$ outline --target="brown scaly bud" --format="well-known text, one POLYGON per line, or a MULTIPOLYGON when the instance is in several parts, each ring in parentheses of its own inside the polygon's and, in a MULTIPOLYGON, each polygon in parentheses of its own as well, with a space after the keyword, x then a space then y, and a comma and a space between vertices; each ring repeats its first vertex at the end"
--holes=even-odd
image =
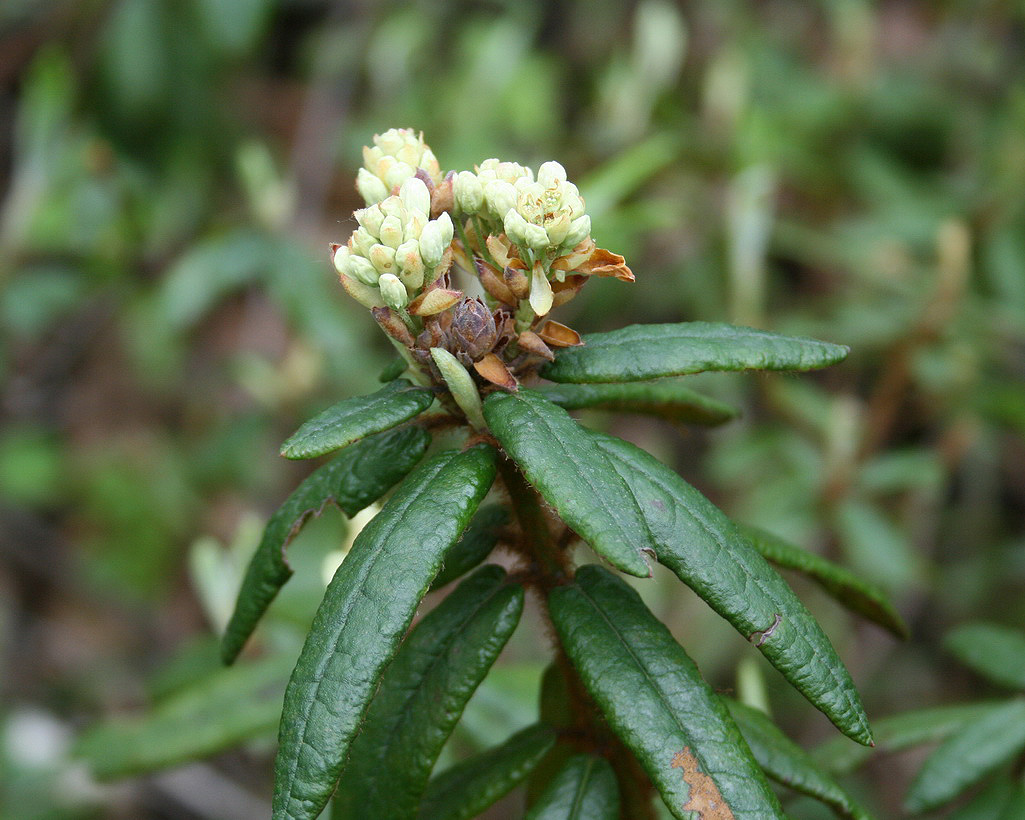
POLYGON ((372 313, 374 318, 382 329, 391 337, 406 347, 412 347, 415 341, 410 331, 394 311, 387 307, 374 307, 372 313))
POLYGON ((435 186, 429 186, 431 193, 431 217, 435 219, 443 212, 450 212, 454 209, 453 181, 456 172, 450 171, 439 185, 435 186))
POLYGON ((509 289, 518 300, 526 299, 530 291, 530 280, 526 274, 521 270, 510 267, 506 267, 503 272, 503 281, 509 289))
POLYGON ((498 301, 510 306, 516 306, 519 301, 493 267, 479 258, 474 258, 474 263, 481 283, 488 294, 498 301))
POLYGON ((494 318, 486 306, 478 299, 465 299, 454 308, 451 333, 453 340, 459 349, 474 361, 492 350, 497 338, 497 331, 494 318))
MULTIPOLYGON (((448 336, 437 317, 430 317, 425 323, 424 329, 417 337, 415 341, 415 349, 428 352, 431 348, 444 346, 448 336)), ((441 316, 445 316, 444 312, 441 316)))
POLYGON ((571 328, 558 322, 553 320, 549 320, 545 324, 537 333, 543 341, 550 346, 555 347, 564 347, 579 346, 583 344, 579 333, 571 328))
POLYGON ((517 341, 521 350, 527 353, 539 356, 549 361, 554 361, 554 354, 547 344, 535 333, 531 331, 525 331, 519 334, 517 341))
POLYGON ((515 392, 518 388, 516 379, 497 355, 493 353, 488 353, 481 360, 474 363, 473 367, 479 375, 488 381, 504 389, 515 392))

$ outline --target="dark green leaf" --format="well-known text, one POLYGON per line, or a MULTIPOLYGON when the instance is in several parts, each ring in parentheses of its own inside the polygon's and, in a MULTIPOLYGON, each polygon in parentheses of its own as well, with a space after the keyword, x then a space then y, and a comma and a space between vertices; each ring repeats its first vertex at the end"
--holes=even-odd
POLYGON ((909 811, 919 812, 938 807, 959 795, 963 791, 1025 748, 1025 699, 1015 699, 997 707, 984 717, 964 727, 946 739, 928 758, 911 785, 906 802, 909 811))
POLYGON ((409 366, 405 359, 400 356, 393 359, 382 371, 379 376, 379 381, 383 383, 387 383, 396 379, 404 373, 409 366))
POLYGON ((794 790, 815 798, 832 807, 840 816, 854 820, 868 820, 872 816, 858 805, 821 765, 802 748, 785 736, 763 712, 733 700, 723 699, 758 763, 772 779, 794 790))
POLYGON ((592 438, 623 478, 643 515, 659 560, 701 596, 714 609, 757 646, 767 659, 844 733, 865 744, 871 744, 872 736, 860 698, 848 672, 819 625, 784 581, 738 531, 735 525, 698 491, 648 453, 615 437, 591 432, 592 438))
POLYGON ((402 484, 379 513, 361 532, 327 589, 286 691, 275 771, 274 820, 313 820, 323 809, 338 779, 350 744, 387 663, 393 655, 421 600, 441 565, 445 553, 458 538, 494 480, 496 451, 484 444, 462 452, 447 451, 419 466, 402 484))
POLYGON ((502 744, 466 761, 456 764, 433 778, 429 783, 418 814, 418 820, 468 820, 475 817, 523 781, 555 742, 555 732, 548 727, 537 724, 519 731, 502 744))
POLYGON ((650 569, 640 550, 652 547, 646 538, 646 528, 626 486, 591 439, 588 431, 581 427, 563 410, 534 391, 521 389, 517 394, 494 392, 484 401, 484 415, 489 427, 529 481, 556 510, 562 519, 603 557, 620 570, 639 577, 650 577, 650 569))
POLYGON ((504 506, 493 504, 479 509, 459 541, 445 555, 443 568, 432 584, 432 589, 438 589, 466 573, 486 559, 493 550, 499 538, 501 528, 509 523, 509 514, 504 506))
POLYGON ((852 572, 817 555, 794 545, 760 528, 740 525, 739 529, 760 554, 775 565, 802 573, 817 583, 838 601, 851 610, 878 624, 900 638, 907 639, 909 634, 906 624, 894 608, 883 591, 874 585, 861 579, 852 572))
POLYGON ((82 738, 77 750, 89 763, 94 775, 101 779, 111 779, 158 770, 223 751, 251 738, 272 735, 281 713, 281 698, 292 661, 278 656, 239 665, 230 669, 219 669, 212 675, 182 690, 160 704, 144 717, 100 725, 82 738))
POLYGON ((420 623, 408 637, 387 670, 355 740, 332 803, 332 820, 372 818, 379 820, 409 818, 414 814, 437 757, 469 700, 515 628, 522 611, 524 595, 522 586, 505 584, 506 573, 500 566, 487 565, 466 580, 420 623))
POLYGON ((558 351, 555 361, 542 369, 542 375, 552 381, 584 383, 637 381, 709 371, 772 370, 811 370, 841 362, 849 352, 847 347, 806 338, 785 336, 765 331, 719 323, 691 322, 687 323, 656 325, 633 325, 609 332, 584 335, 584 346, 567 348, 558 351))
POLYGON ((223 636, 222 657, 226 663, 232 663, 275 596, 293 572, 285 557, 285 549, 309 517, 318 515, 327 503, 334 503, 350 517, 378 499, 419 461, 430 443, 430 435, 420 427, 410 427, 369 437, 348 449, 338 457, 309 476, 274 514, 269 521, 243 580, 234 612, 223 636))
POLYGON ((999 816, 999 820, 1021 820, 1025 815, 1025 783, 1018 782, 1013 785, 1011 793, 1008 796, 999 816))
POLYGON ((734 419, 739 415, 734 408, 686 388, 677 381, 660 381, 611 384, 562 384, 542 387, 540 391, 549 400, 567 410, 591 408, 656 416, 674 422, 715 426, 734 419))
POLYGON ((945 641, 946 648, 968 666, 995 683, 1014 689, 1025 689, 1025 634, 1017 630, 993 624, 977 623, 962 626, 948 635, 945 641))
POLYGON ((555 777, 527 815, 525 820, 616 820, 619 816, 619 797, 617 781, 611 765, 603 758, 583 754, 572 757, 555 777))
POLYGON ((580 567, 573 583, 553 589, 548 600, 551 616, 566 653, 615 732, 635 754, 675 817, 685 820, 705 801, 725 801, 737 819, 783 817, 781 808, 725 707, 701 677, 696 666, 664 626, 650 613, 634 590, 598 564, 580 567))
POLYGON ((290 459, 301 459, 317 457, 346 446, 366 436, 389 429, 418 415, 429 407, 433 399, 433 392, 426 388, 414 386, 406 379, 396 379, 375 393, 342 401, 324 411, 306 423, 282 445, 281 454, 290 459))

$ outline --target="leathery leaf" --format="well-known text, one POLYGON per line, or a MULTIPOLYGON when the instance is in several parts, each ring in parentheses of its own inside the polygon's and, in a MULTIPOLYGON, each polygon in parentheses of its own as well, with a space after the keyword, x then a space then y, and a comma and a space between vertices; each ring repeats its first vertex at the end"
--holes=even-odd
POLYGON ((552 381, 584 383, 637 381, 709 371, 770 370, 804 371, 828 366, 844 360, 848 352, 847 347, 807 338, 786 336, 766 331, 720 323, 690 322, 658 325, 632 325, 609 332, 584 335, 584 345, 558 350, 555 361, 542 369, 542 375, 552 381))
POLYGON ((354 742, 332 803, 332 820, 375 818, 381 820, 413 817, 435 761, 469 699, 504 646, 518 622, 523 606, 524 592, 521 586, 506 584, 506 571, 495 565, 487 565, 465 580, 416 626, 390 664, 354 742))
POLYGON ((554 588, 549 597, 549 609, 561 643, 582 680, 614 730, 637 757, 675 817, 686 820, 694 813, 723 820, 783 818, 781 807, 722 702, 701 677, 695 665, 666 627, 649 612, 633 588, 597 564, 580 567, 573 583, 554 588), (725 803, 730 813, 707 813, 711 805, 725 803))
POLYGON ((584 429, 562 409, 534 391, 523 389, 514 394, 494 392, 484 401, 484 413, 488 426, 530 482, 568 525, 593 547, 595 551, 618 569, 635 576, 649 577, 650 570, 641 550, 654 547, 644 539, 647 529, 628 488, 584 429))
POLYGON ((603 758, 582 754, 570 758, 527 814, 526 820, 616 820, 619 816, 619 797, 617 781, 611 765, 603 758))
POLYGON ((448 451, 428 460, 411 473, 371 522, 361 532, 328 587, 286 689, 275 769, 274 820, 314 820, 327 802, 339 776, 350 745, 387 662, 391 659, 421 600, 440 567, 446 550, 457 540, 495 478, 497 453, 488 445, 478 445, 463 452, 448 451))
POLYGON ((810 796, 830 806, 842 817, 852 820, 871 820, 871 815, 855 801, 811 755, 783 734, 763 712, 730 699, 723 699, 758 763, 770 778, 796 791, 810 796))
POLYGON ((541 387, 542 394, 551 401, 567 410, 584 409, 595 409, 624 412, 655 416, 672 422, 716 426, 734 419, 740 414, 730 406, 686 388, 677 379, 652 382, 637 382, 602 384, 559 384, 541 387))
POLYGON ((318 515, 326 504, 335 503, 346 515, 351 517, 379 498, 412 469, 425 453, 431 439, 425 430, 414 426, 369 437, 347 449, 333 461, 317 470, 304 480, 270 519, 248 567, 239 592, 237 603, 222 640, 222 656, 225 663, 232 663, 277 593, 293 573, 285 558, 285 549, 309 517, 318 515))
POLYGON ((373 394, 343 400, 324 411, 301 426, 281 447, 281 455, 291 459, 305 459, 324 455, 346 446, 366 436, 390 429, 418 415, 429 407, 434 397, 433 392, 426 388, 415 386, 405 379, 395 379, 373 394))
POLYGON ((418 820, 471 820, 523 781, 554 744, 556 737, 554 730, 541 724, 535 724, 519 731, 498 746, 490 749, 473 758, 454 765, 432 778, 428 785, 417 816, 418 820))
POLYGON ((785 582, 739 532, 736 526, 698 491, 648 453, 620 439, 595 432, 591 436, 630 489, 637 506, 641 510, 659 561, 664 564, 755 645, 769 661, 844 733, 867 746, 873 742, 867 718, 850 675, 817 622, 785 582))
POLYGON ((432 584, 431 590, 438 589, 466 573, 485 560, 495 547, 499 539, 501 528, 509 523, 509 514, 506 508, 498 504, 489 504, 480 508, 474 516, 461 538, 445 555, 443 567, 432 584))

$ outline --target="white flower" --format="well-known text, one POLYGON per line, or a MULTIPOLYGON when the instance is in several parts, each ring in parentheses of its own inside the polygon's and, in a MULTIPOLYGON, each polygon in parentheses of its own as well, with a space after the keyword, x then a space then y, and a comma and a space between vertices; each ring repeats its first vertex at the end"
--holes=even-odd
POLYGON ((484 200, 483 185, 477 175, 469 171, 461 171, 456 176, 453 182, 453 196, 455 205, 458 212, 466 214, 476 214, 481 210, 484 200))
MULTIPOLYGON (((440 184, 442 177, 439 164, 432 150, 424 142, 422 133, 418 134, 411 129, 391 129, 382 134, 374 136, 374 147, 365 146, 363 150, 363 166, 357 174, 357 189, 368 205, 383 201, 397 187, 401 186, 416 175, 418 169, 422 169, 435 184, 440 184)), ((430 211, 428 193, 427 208, 421 210, 430 211)))

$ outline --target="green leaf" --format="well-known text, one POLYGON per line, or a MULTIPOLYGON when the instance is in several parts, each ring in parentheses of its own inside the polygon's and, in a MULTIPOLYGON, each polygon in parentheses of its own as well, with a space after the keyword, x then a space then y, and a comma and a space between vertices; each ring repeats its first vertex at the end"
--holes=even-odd
POLYGON ((946 637, 945 644, 946 648, 968 666, 993 682, 1014 689, 1025 689, 1025 634, 1017 630, 993 624, 977 623, 965 625, 955 630, 946 637))
POLYGON ((463 452, 447 451, 421 465, 403 482, 376 517, 362 530, 327 589, 286 690, 275 770, 274 820, 314 820, 326 804, 341 771, 348 749, 383 672, 407 629, 419 603, 440 568, 444 554, 458 538, 495 478, 497 453, 489 446, 479 445, 463 452))
POLYGON ((936 742, 987 715, 1002 704, 996 703, 978 703, 920 709, 880 719, 873 723, 873 731, 877 748, 872 749, 852 743, 845 738, 837 737, 818 746, 815 751, 815 758, 832 773, 841 774, 852 771, 876 752, 894 752, 922 744, 936 742))
POLYGON ((379 381, 383 383, 387 383, 396 379, 404 373, 409 366, 408 362, 399 355, 389 362, 379 375, 379 381))
POLYGON ((417 814, 418 820, 471 820, 523 781, 555 742, 555 731, 537 723, 518 732, 501 744, 469 760, 458 763, 431 779, 417 814))
POLYGON ((671 570, 758 648, 768 660, 845 734, 870 746, 872 737, 860 697, 848 672, 819 625, 786 583, 740 533, 734 524, 699 492, 645 451, 617 438, 592 432, 591 437, 626 483, 643 515, 659 561, 671 570))
POLYGON ((487 558, 493 550, 499 539, 501 528, 509 523, 509 511, 501 504, 492 504, 479 509, 460 539, 445 555, 443 567, 432 584, 431 589, 436 590, 446 585, 475 567, 487 558))
POLYGON ((589 433, 572 419, 566 411, 553 404, 537 392, 522 389, 516 393, 494 392, 484 401, 484 415, 489 427, 529 481, 567 524, 593 547, 596 552, 620 570, 639 577, 649 577, 651 572, 641 550, 652 546, 647 542, 644 522, 626 486, 591 439, 589 433))
POLYGON ((386 430, 418 415, 429 407, 433 399, 433 391, 412 385, 407 379, 396 379, 375 393, 342 401, 324 411, 306 423, 282 445, 281 454, 290 459, 301 459, 317 457, 346 446, 368 435, 386 430))
POLYGON ((616 820, 619 816, 619 797, 618 786, 612 766, 603 758, 583 754, 572 757, 555 777, 526 816, 526 820, 616 820))
POLYGON ((777 566, 799 572, 813 580, 844 606, 883 627, 899 638, 906 639, 910 636, 908 628, 883 591, 873 584, 866 582, 850 571, 817 555, 792 544, 760 528, 739 525, 740 531, 763 557, 777 566))
POLYGON ((466 580, 420 623, 408 637, 387 670, 353 744, 332 804, 332 820, 371 818, 383 820, 413 817, 438 755, 469 700, 517 625, 523 607, 524 593, 522 586, 506 584, 506 573, 500 566, 487 565, 466 580))
POLYGON ((416 426, 371 436, 348 449, 330 463, 320 468, 303 481, 269 520, 243 580, 234 612, 223 636, 222 656, 225 663, 232 663, 277 593, 293 573, 285 558, 285 549, 309 517, 318 515, 328 503, 335 503, 349 518, 375 501, 412 469, 424 454, 430 442, 430 434, 416 426))
POLYGON ((765 713, 731 699, 723 699, 758 763, 772 779, 798 792, 811 796, 832 807, 840 816, 854 820, 870 820, 871 815, 858 805, 821 765, 807 752, 783 734, 765 713))
POLYGON ((666 627, 650 613, 634 590, 599 565, 581 566, 573 583, 554 588, 549 595, 549 609, 563 648, 614 731, 635 754, 675 817, 685 820, 705 801, 725 801, 738 820, 784 816, 778 802, 727 711, 666 627))
POLYGON ((765 331, 719 323, 692 322, 687 323, 656 325, 633 325, 609 332, 584 335, 583 346, 558 350, 555 361, 542 369, 542 375, 552 381, 584 383, 637 381, 709 371, 772 370, 812 370, 841 362, 849 352, 847 347, 811 339, 785 336, 765 331))
POLYGON ((970 786, 1025 748, 1025 699, 1018 698, 1002 704, 980 719, 968 725, 949 737, 929 756, 913 782, 906 801, 908 811, 918 812, 936 808, 953 799, 970 786))
POLYGON ((656 416, 672 422, 716 426, 734 419, 740 414, 730 406, 683 387, 678 381, 661 381, 612 384, 562 384, 541 387, 540 391, 547 399, 567 410, 585 409, 589 408, 656 416))
POLYGON ((83 736, 75 751, 87 760, 94 775, 103 780, 150 772, 211 755, 255 737, 272 735, 281 713, 281 698, 292 662, 289 657, 274 656, 228 669, 221 669, 163 701, 141 718, 114 721, 99 726, 83 736))

